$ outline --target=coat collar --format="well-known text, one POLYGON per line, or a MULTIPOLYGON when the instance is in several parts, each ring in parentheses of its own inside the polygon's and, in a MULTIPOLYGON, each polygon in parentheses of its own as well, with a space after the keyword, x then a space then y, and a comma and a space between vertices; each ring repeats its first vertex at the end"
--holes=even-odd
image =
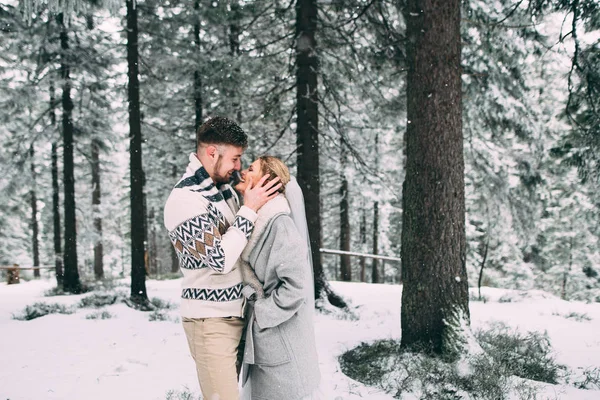
POLYGON ((270 221, 275 215, 282 214, 290 214, 291 212, 287 199, 284 194, 279 194, 274 198, 272 199, 260 208, 257 213, 258 217, 254 224, 254 229, 241 256, 242 260, 248 261, 250 254, 256 245, 270 221))

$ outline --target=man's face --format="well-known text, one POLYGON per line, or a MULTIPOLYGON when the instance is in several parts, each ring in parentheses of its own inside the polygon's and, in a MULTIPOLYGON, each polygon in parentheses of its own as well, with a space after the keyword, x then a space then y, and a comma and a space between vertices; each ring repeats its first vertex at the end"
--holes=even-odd
POLYGON ((226 183, 230 181, 234 171, 239 171, 241 168, 241 159, 244 149, 241 147, 230 145, 217 145, 216 162, 213 171, 213 181, 221 183, 226 183))

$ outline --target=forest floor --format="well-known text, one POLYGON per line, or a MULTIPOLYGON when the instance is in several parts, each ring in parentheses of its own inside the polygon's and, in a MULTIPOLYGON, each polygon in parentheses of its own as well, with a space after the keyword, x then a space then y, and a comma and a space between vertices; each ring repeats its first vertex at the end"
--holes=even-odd
MULTIPOLYGON (((74 296, 44 296, 57 284, 49 277, 14 285, 0 284, 0 400, 77 399, 178 400, 199 398, 199 390, 194 365, 189 353, 177 310, 180 280, 147 280, 148 296, 162 308, 153 312, 142 312, 131 309, 120 301, 98 308, 91 307, 128 293, 127 280, 116 281, 115 287, 100 297, 97 292, 74 296), (47 302, 56 311, 71 313, 65 314, 55 313, 31 320, 13 319, 23 316, 26 306, 47 302)), ((473 330, 486 329, 500 322, 524 333, 535 332, 547 333, 557 363, 565 366, 568 376, 556 385, 535 382, 538 399, 600 399, 600 386, 587 390, 577 389, 572 383, 583 376, 585 371, 600 371, 600 305, 563 301, 550 294, 538 291, 521 292, 501 289, 482 288, 487 302, 472 301, 470 305, 473 330)), ((350 302, 352 313, 348 315, 333 311, 316 314, 315 325, 320 364, 327 400, 392 399, 391 395, 348 378, 341 372, 339 356, 363 342, 400 338, 400 314, 401 286, 332 282, 333 288, 350 302)), ((418 398, 418 393, 403 393, 402 399, 418 398)), ((30 315, 44 307, 39 305, 28 310, 30 315)))

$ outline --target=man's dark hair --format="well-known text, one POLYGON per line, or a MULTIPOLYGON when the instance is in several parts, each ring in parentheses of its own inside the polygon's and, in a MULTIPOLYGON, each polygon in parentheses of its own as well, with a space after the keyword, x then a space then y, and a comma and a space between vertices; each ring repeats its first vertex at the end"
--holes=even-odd
POLYGON ((246 148, 248 144, 246 134, 239 125, 227 118, 223 117, 213 117, 201 125, 198 129, 196 135, 196 145, 198 148, 201 144, 210 145, 222 144, 231 145, 238 147, 246 148))

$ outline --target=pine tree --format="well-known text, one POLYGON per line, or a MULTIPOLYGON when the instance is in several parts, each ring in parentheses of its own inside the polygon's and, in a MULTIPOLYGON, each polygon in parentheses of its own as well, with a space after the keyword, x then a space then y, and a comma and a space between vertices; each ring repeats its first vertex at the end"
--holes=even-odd
POLYGON ((77 252, 76 209, 73 153, 74 149, 72 116, 73 106, 71 95, 71 86, 70 75, 71 61, 69 57, 69 40, 67 28, 64 21, 64 16, 61 12, 56 19, 60 29, 61 61, 60 67, 62 84, 62 122, 63 144, 63 168, 65 233, 64 234, 65 245, 64 250, 64 274, 63 287, 64 291, 76 294, 81 292, 82 287, 79 276, 77 252))
MULTIPOLYGON (((194 95, 195 117, 195 130, 197 131, 203 122, 203 109, 202 86, 202 75, 198 64, 194 72, 194 95)), ((201 56, 201 48, 200 29, 201 23, 200 4, 200 0, 195 0, 194 5, 195 14, 194 25, 194 41, 196 53, 198 60, 201 56)))
MULTIPOLYGON (((323 275, 323 271, 319 249, 321 248, 320 193, 319 170, 319 155, 317 93, 317 76, 318 64, 315 48, 315 36, 317 13, 316 4, 310 0, 299 0, 296 5, 296 49, 297 65, 296 69, 297 107, 297 148, 298 182, 305 195, 307 222, 313 251, 312 260, 316 278, 323 275)), ((323 290, 322 285, 318 280, 315 284, 315 295, 320 294, 323 290)))
MULTIPOLYGON (((53 244, 54 256, 55 274, 57 281, 57 287, 63 287, 64 272, 63 271, 63 262, 61 234, 60 215, 59 187, 58 182, 58 160, 57 147, 56 143, 52 143, 51 156, 52 162, 51 166, 52 182, 52 205, 53 227, 53 244)), ((52 113, 52 120, 54 120, 54 113, 52 113)))
POLYGON ((142 306, 148 303, 145 281, 146 272, 145 265, 145 230, 146 224, 144 211, 145 207, 144 190, 144 173, 142 163, 142 138, 139 89, 138 54, 138 33, 136 0, 127 0, 127 15, 126 19, 127 31, 128 90, 130 141, 130 208, 131 216, 130 220, 131 226, 131 290, 130 297, 133 302, 142 306))
POLYGON ((600 7, 595 0, 576 0, 567 2, 554 0, 540 0, 534 3, 534 11, 543 15, 548 12, 559 11, 565 13, 571 19, 569 32, 558 39, 565 42, 569 36, 574 48, 571 58, 571 67, 567 75, 568 83, 568 96, 563 115, 571 127, 571 132, 566 136, 561 144, 562 148, 562 156, 569 161, 572 165, 577 166, 583 182, 592 181, 596 187, 600 181, 600 115, 600 63, 599 38, 587 43, 582 37, 587 33, 595 34, 600 30, 600 7))
POLYGON ((101 204, 101 193, 100 170, 100 160, 99 156, 100 152, 100 142, 96 139, 92 139, 91 147, 92 183, 92 206, 94 215, 93 219, 95 239, 94 248, 94 272, 96 280, 100 280, 104 278, 103 254, 102 231, 102 220, 100 208, 101 204))
POLYGON ((454 353, 462 347, 461 337, 447 340, 469 325, 468 288, 466 271, 464 180, 464 175, 461 111, 461 75, 460 1, 448 1, 412 0, 407 3, 404 14, 407 25, 407 58, 409 66, 407 80, 408 121, 406 151, 406 174, 403 195, 402 268, 404 286, 402 296, 402 345, 406 347, 421 346, 429 351, 454 353))
POLYGON ((315 0, 299 0, 296 4, 296 65, 297 159, 297 168, 298 182, 304 193, 308 228, 312 251, 312 259, 315 283, 315 297, 325 295, 332 304, 341 307, 345 306, 344 301, 332 292, 325 278, 320 250, 322 244, 321 231, 319 156, 318 88, 318 63, 316 48, 315 34, 317 26, 317 9, 315 0))
MULTIPOLYGON (((341 167, 340 176, 340 187, 339 191, 340 201, 339 207, 340 217, 340 250, 345 251, 350 251, 351 234, 349 216, 349 202, 348 181, 346 177, 346 151, 343 142, 341 145, 342 150, 340 154, 340 163, 341 167)), ((348 255, 341 255, 341 262, 340 266, 341 274, 341 279, 344 281, 352 281, 352 266, 351 257, 348 255)))
MULTIPOLYGON (((31 229, 32 239, 33 261, 33 267, 40 267, 40 257, 39 234, 38 209, 36 187, 36 182, 35 155, 33 143, 30 148, 31 180, 33 186, 30 192, 31 212, 31 229)), ((40 269, 34 269, 34 277, 39 278, 40 276, 40 269)))

